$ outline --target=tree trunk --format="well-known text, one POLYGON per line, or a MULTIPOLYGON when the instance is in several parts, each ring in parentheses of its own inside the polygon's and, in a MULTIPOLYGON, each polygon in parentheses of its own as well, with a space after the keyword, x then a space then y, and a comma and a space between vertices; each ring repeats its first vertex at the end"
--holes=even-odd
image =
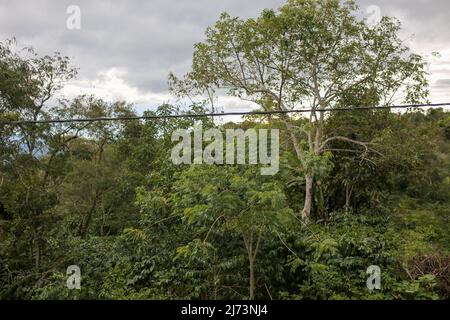
POLYGON ((254 301, 255 285, 254 265, 256 258, 256 256, 258 251, 259 245, 261 238, 261 233, 259 233, 255 248, 253 248, 253 235, 248 236, 247 238, 244 234, 244 242, 247 252, 248 256, 249 268, 249 299, 254 301))
POLYGON ((302 211, 302 219, 307 225, 310 221, 311 212, 313 197, 313 175, 308 173, 305 177, 306 187, 305 198, 305 202, 304 207, 302 211))
POLYGON ((36 239, 35 242, 35 266, 38 271, 40 267, 40 246, 39 239, 36 239))
POLYGON ((254 300, 254 289, 255 285, 254 274, 254 263, 253 259, 249 259, 249 270, 250 274, 249 283, 249 292, 250 300, 254 300))
POLYGON ((346 189, 346 198, 345 207, 345 211, 348 213, 350 209, 350 203, 352 191, 352 190, 347 184, 346 189))
POLYGON ((98 199, 100 195, 99 191, 97 190, 96 190, 94 199, 91 207, 87 214, 87 215, 84 221, 82 222, 80 230, 80 236, 84 239, 86 236, 94 211, 96 208, 98 199))

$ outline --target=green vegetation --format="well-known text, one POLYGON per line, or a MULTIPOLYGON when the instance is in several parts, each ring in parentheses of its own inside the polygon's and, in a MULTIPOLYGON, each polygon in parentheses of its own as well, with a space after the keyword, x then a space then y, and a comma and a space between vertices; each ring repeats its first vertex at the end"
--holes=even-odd
POLYGON ((329 0, 291 0, 278 11, 264 11, 258 19, 241 20, 225 14, 206 33, 206 41, 195 46, 192 71, 180 80, 170 75, 171 90, 180 97, 189 97, 194 101, 188 109, 166 104, 146 116, 208 112, 215 92, 226 89, 229 94, 257 103, 263 111, 305 107, 317 110, 308 117, 280 115, 250 116, 239 123, 218 124, 209 117, 200 118, 203 128, 280 129, 280 171, 274 176, 262 176, 258 165, 172 165, 172 132, 193 127, 193 118, 158 119, 111 122, 10 125, 4 121, 58 118, 134 116, 133 108, 125 102, 110 103, 89 95, 70 100, 58 99, 58 90, 77 73, 68 59, 59 55, 40 57, 31 50, 18 52, 12 40, 0 44, 0 299, 449 299, 450 291, 450 114, 441 109, 398 113, 386 109, 323 113, 321 109, 389 104, 394 94, 402 93, 403 102, 420 102, 427 99, 426 63, 420 56, 410 53, 398 38, 399 23, 386 17, 375 27, 369 27, 354 17, 355 4, 329 0), (382 268, 381 290, 368 291, 366 269, 373 264, 382 268), (66 268, 77 264, 81 270, 81 290, 67 290, 66 268))

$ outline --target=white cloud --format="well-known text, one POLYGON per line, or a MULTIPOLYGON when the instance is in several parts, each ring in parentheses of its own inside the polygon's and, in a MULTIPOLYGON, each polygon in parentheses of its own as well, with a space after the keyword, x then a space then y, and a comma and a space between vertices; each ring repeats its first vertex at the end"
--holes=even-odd
MULTIPOLYGON (((16 36, 21 44, 34 46, 40 54, 47 54, 57 50, 73 58, 74 64, 80 68, 79 78, 68 85, 63 91, 68 97, 83 93, 95 94, 107 100, 125 99, 141 106, 153 106, 174 100, 167 93, 167 74, 172 71, 181 76, 189 69, 194 43, 202 40, 205 28, 216 21, 220 13, 225 10, 244 18, 258 15, 265 8, 278 8, 286 0, 191 0, 113 1, 96 1, 78 0, 76 4, 81 8, 81 30, 70 30, 66 28, 66 8, 74 2, 70 0, 53 1, 49 0, 32 0, 0 1, 0 40, 16 36)), ((431 58, 430 79, 431 100, 438 101, 450 100, 450 96, 440 80, 450 79, 450 40, 448 36, 450 1, 444 0, 425 1, 421 0, 358 0, 363 13, 370 4, 379 6, 383 15, 397 16, 403 23, 404 29, 401 35, 414 51, 428 56, 434 51, 441 52, 441 58, 431 58)), ((255 105, 233 98, 223 97, 218 102, 227 110, 251 110, 255 105)))
POLYGON ((169 94, 161 93, 154 93, 150 92, 144 93, 140 92, 137 88, 132 86, 123 79, 127 72, 128 71, 112 68, 106 71, 100 73, 93 79, 76 80, 66 86, 63 89, 61 93, 66 97, 71 98, 81 94, 91 94, 102 98, 108 101, 112 101, 123 100, 135 104, 142 104, 146 103, 161 104, 170 100, 169 94))
POLYGON ((432 102, 439 103, 450 102, 450 48, 448 48, 443 50, 439 51, 439 56, 429 58, 430 64, 430 74, 429 78, 430 86, 430 99, 432 102), (446 86, 443 84, 447 84, 446 86))

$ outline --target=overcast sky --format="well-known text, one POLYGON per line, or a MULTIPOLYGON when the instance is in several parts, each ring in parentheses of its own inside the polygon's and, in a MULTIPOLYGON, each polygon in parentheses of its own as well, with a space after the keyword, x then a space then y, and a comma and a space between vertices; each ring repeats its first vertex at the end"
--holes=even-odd
MULTIPOLYGON (((0 40, 15 36, 21 46, 33 46, 41 55, 58 51, 72 58, 74 65, 80 68, 79 77, 65 88, 64 94, 72 96, 82 93, 93 93, 109 100, 123 99, 135 103, 140 110, 146 108, 150 109, 164 102, 175 101, 167 94, 167 76, 170 71, 180 76, 190 69, 194 42, 202 41, 205 28, 216 21, 222 11, 245 18, 257 16, 263 8, 277 8, 285 2, 278 0, 150 0, 143 1, 107 0, 100 1, 0 0, 0 40), (74 30, 67 29, 66 22, 69 16, 66 9, 71 5, 77 5, 81 11, 81 28, 74 30)), ((431 101, 436 102, 447 102, 450 98, 450 4, 450 0, 359 0, 361 14, 371 15, 370 6, 378 6, 382 15, 395 16, 401 20, 404 28, 401 35, 416 52, 428 57, 431 64, 431 101), (431 52, 440 52, 440 57, 431 57, 431 52)), ((221 104, 227 109, 243 109, 247 104, 230 99, 221 99, 221 104)))

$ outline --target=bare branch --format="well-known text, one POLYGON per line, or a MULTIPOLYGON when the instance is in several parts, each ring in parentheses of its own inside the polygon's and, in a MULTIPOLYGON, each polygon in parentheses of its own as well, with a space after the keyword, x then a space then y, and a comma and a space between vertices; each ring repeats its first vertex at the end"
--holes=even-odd
POLYGON ((340 136, 334 136, 336 137, 332 137, 325 140, 319 149, 319 153, 322 153, 325 149, 327 144, 333 141, 338 140, 347 142, 359 145, 365 148, 365 153, 369 153, 369 151, 370 151, 377 154, 381 156, 385 156, 379 152, 375 149, 369 148, 369 144, 370 146, 372 144, 368 142, 363 142, 351 139, 346 137, 340 136))

